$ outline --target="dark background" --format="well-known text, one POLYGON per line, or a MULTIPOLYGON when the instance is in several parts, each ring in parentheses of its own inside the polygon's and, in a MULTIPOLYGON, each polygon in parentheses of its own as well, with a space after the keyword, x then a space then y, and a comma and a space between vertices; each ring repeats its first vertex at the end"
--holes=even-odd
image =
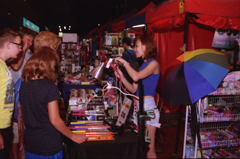
MULTIPOLYGON (((18 30, 22 25, 22 17, 24 17, 39 27, 41 31, 45 30, 49 30, 58 35, 60 25, 63 33, 77 33, 80 37, 86 34, 100 25, 101 26, 105 24, 109 21, 119 18, 121 15, 126 14, 135 8, 139 11, 147 5, 151 0, 0 0, 0 8, 1 12, 0 17, 0 29, 8 27, 18 30), (71 27, 69 31, 69 26, 71 27), (66 26, 66 29, 63 27, 66 26)), ((156 5, 163 0, 152 0, 156 5)))

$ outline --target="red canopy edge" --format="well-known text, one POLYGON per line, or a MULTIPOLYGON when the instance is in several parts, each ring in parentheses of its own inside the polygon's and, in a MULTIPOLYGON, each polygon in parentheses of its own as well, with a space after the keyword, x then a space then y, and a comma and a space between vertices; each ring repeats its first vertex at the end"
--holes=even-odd
POLYGON ((180 12, 181 8, 183 11, 182 13, 190 12, 191 13, 198 13, 202 14, 219 16, 224 17, 239 17, 240 15, 240 0, 183 0, 185 1, 181 3, 180 4, 181 0, 170 0, 168 1, 163 3, 158 7, 154 7, 150 9, 146 10, 146 23, 153 23, 159 20, 176 16, 176 15, 181 14, 180 12))
POLYGON ((155 6, 156 6, 152 1, 147 4, 149 5, 147 5, 141 10, 137 13, 131 17, 131 18, 135 16, 136 15, 143 13, 147 10, 153 8, 155 6))
POLYGON ((99 25, 98 27, 92 30, 88 33, 90 39, 91 37, 92 39, 92 33, 100 28, 99 25))
MULTIPOLYGON (((240 30, 240 18, 232 17, 226 17, 211 15, 201 14, 197 14, 195 15, 199 18, 197 19, 193 18, 190 18, 190 22, 195 23, 197 23, 213 27, 214 28, 219 28, 224 29, 231 28, 235 30, 240 30)), ((151 24, 148 24, 149 32, 154 32, 165 31, 169 30, 173 28, 177 28, 183 25, 184 25, 184 23, 185 13, 177 15, 176 16, 164 19, 159 20, 151 24)))
POLYGON ((108 21, 106 24, 100 27, 97 31, 97 35, 98 37, 102 36, 102 28, 108 25, 109 23, 108 21))
POLYGON ((231 28, 235 30, 239 30, 240 32, 240 18, 234 17, 226 17, 211 15, 202 14, 198 14, 199 19, 194 19, 192 20, 198 23, 210 26, 214 28, 218 28, 223 29, 231 28))
POLYGON ((205 14, 210 15, 220 16, 224 17, 239 17, 240 15, 240 0, 185 0, 184 12, 197 13, 205 14))
POLYGON ((119 22, 115 23, 112 24, 112 32, 115 33, 119 32, 125 29, 125 27, 126 19, 119 22))

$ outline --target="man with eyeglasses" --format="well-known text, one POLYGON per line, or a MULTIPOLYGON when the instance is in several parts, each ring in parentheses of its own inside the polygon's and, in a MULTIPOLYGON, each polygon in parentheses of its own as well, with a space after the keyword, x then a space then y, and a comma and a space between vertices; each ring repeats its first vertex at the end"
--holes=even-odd
MULTIPOLYGON (((30 47, 32 44, 34 37, 35 33, 31 29, 24 27, 22 27, 19 31, 20 34, 22 38, 21 42, 22 50, 19 54, 17 58, 10 62, 10 64, 9 68, 11 72, 13 77, 13 80, 15 87, 16 90, 18 89, 16 87, 20 87, 20 85, 18 83, 22 81, 19 81, 22 75, 22 71, 26 63, 31 56, 32 54, 30 47)), ((17 111, 19 103, 19 96, 16 94, 15 101, 13 117, 12 121, 13 131, 12 150, 12 154, 13 158, 18 158, 19 153, 18 155, 19 149, 18 151, 19 141, 18 123, 17 116, 17 111)), ((22 144, 20 144, 20 157, 23 156, 23 151, 22 144)), ((16 93, 17 93, 16 91, 15 92, 16 93)))
POLYGON ((17 58, 18 55, 21 50, 21 39, 20 34, 16 31, 12 29, 8 28, 6 28, 0 31, 0 158, 9 158, 9 151, 11 143, 12 133, 11 120, 14 107, 14 85, 12 76, 10 71, 6 64, 6 61, 11 58, 17 58))

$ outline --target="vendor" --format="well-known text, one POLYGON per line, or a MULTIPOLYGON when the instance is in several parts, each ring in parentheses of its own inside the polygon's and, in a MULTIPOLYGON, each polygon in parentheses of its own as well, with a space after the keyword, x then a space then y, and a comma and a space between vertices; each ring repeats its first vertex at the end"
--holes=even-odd
MULTIPOLYGON (((157 54, 157 48, 156 43, 152 36, 148 34, 144 34, 142 35, 141 35, 135 39, 135 45, 134 50, 137 58, 141 57, 144 61, 143 65, 142 65, 138 71, 138 72, 133 69, 129 64, 127 61, 120 57, 115 58, 116 63, 118 61, 123 65, 130 76, 133 80, 134 81, 132 84, 127 81, 122 72, 118 69, 119 75, 116 73, 114 74, 118 77, 121 76, 121 79, 126 88, 132 93, 136 93, 137 96, 139 96, 139 88, 137 82, 140 78, 142 81, 144 89, 144 111, 148 111, 152 110, 152 114, 153 114, 150 119, 146 119, 146 123, 148 128, 148 135, 150 138, 149 150, 147 153, 147 158, 157 158, 155 150, 155 137, 156 127, 160 127, 159 121, 160 113, 155 102, 154 97, 155 92, 160 75, 160 66, 156 59, 155 58, 157 54)), ((134 114, 135 122, 137 125, 136 114, 136 106, 134 109, 134 114)), ((137 100, 137 104, 139 108, 139 103, 137 100)))

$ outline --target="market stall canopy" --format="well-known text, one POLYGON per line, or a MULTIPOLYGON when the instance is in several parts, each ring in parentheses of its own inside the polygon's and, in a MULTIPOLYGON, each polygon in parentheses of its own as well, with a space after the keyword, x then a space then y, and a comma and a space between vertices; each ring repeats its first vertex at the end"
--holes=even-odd
POLYGON ((146 10, 150 9, 156 6, 152 1, 149 3, 149 4, 140 11, 134 15, 126 19, 125 26, 125 28, 130 28, 135 25, 144 24, 145 24, 145 20, 146 10))
POLYGON ((95 37, 97 34, 96 33, 97 30, 101 27, 98 26, 98 27, 92 30, 88 33, 89 38, 95 37), (94 33, 94 36, 93 33, 94 33), (95 32, 95 33, 94 32, 95 32))
POLYGON ((126 19, 134 15, 138 12, 136 8, 133 9, 133 10, 124 16, 120 19, 116 21, 113 23, 112 24, 112 32, 115 33, 120 32, 125 29, 125 25, 126 19))
POLYGON ((102 29, 109 24, 109 22, 99 28, 96 32, 97 32, 97 36, 99 37, 102 36, 102 29))
POLYGON ((150 25, 151 30, 155 31, 167 29, 175 27, 179 27, 183 25, 186 12, 191 13, 190 21, 194 23, 194 22, 210 26, 216 28, 226 29, 230 27, 236 30, 240 30, 239 26, 240 22, 240 1, 238 0, 180 0, 167 0, 150 9, 146 10, 146 23, 150 25))
POLYGON ((121 16, 117 19, 114 21, 107 24, 109 25, 104 26, 102 29, 102 35, 105 35, 105 32, 112 33, 112 25, 115 21, 116 22, 125 16, 126 15, 123 15, 121 16))

